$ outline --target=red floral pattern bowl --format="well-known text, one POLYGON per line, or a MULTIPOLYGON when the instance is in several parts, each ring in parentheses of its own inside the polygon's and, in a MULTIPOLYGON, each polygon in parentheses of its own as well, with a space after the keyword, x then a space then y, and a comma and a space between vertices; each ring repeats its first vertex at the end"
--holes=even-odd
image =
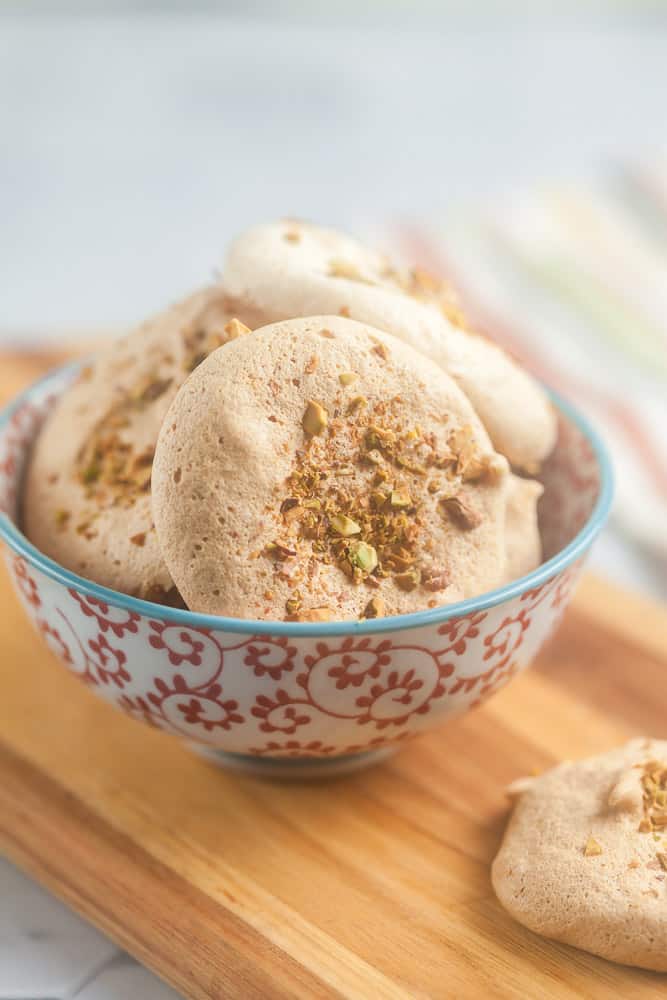
POLYGON ((563 613, 590 545, 608 516, 613 479, 606 451, 594 432, 569 405, 555 399, 559 417, 559 441, 543 471, 544 493, 539 510, 546 560, 535 572, 504 587, 457 604, 422 612, 370 621, 314 624, 255 621, 208 616, 145 602, 99 586, 73 574, 37 551, 21 532, 18 522, 20 483, 31 443, 55 399, 76 373, 73 367, 57 370, 30 388, 0 415, 0 531, 11 576, 30 621, 64 665, 98 693, 132 717, 180 736, 232 766, 281 774, 350 770, 387 754, 406 738, 480 704, 529 664, 563 613))

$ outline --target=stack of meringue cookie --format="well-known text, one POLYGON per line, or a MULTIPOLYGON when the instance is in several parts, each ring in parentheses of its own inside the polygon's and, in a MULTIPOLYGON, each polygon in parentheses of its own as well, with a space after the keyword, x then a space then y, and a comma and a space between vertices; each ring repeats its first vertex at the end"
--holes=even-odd
POLYGON ((377 617, 434 607, 483 593, 533 570, 542 559, 536 507, 543 488, 535 477, 556 442, 556 416, 542 388, 494 343, 468 330, 450 289, 419 270, 400 272, 385 258, 338 232, 287 220, 250 229, 230 246, 220 281, 152 319, 106 349, 60 397, 36 441, 25 481, 22 515, 27 536, 47 555, 83 577, 131 595, 200 612, 252 619, 322 621, 377 617))

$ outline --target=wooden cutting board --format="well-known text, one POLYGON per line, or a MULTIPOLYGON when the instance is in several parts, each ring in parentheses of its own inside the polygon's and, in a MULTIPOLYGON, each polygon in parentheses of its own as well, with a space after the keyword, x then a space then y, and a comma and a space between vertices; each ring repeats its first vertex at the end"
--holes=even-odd
MULTIPOLYGON (((559 632, 534 667, 479 710, 412 742, 390 761, 365 772, 326 783, 280 784, 222 772, 170 737, 131 721, 106 705, 58 665, 26 623, 3 570, 0 574, 0 843, 9 856, 187 996, 197 998, 388 998, 571 997, 665 997, 666 977, 614 965, 533 935, 512 921, 494 900, 488 868, 499 842, 508 812, 503 787, 514 778, 562 759, 604 750, 634 735, 667 736, 667 611, 591 577, 584 580, 559 632)), ((37 373, 44 359, 0 358, 0 392, 37 373)))

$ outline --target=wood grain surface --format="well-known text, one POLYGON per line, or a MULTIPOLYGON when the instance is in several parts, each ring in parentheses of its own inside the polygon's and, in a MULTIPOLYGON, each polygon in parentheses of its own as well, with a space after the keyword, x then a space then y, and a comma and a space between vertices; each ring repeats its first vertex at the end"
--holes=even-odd
MULTIPOLYGON (((535 666, 477 711, 413 741, 395 757, 373 769, 326 783, 283 784, 222 772, 171 737, 121 716, 60 667, 27 624, 3 569, 0 573, 0 846, 19 864, 190 998, 208 998, 476 998, 483 996, 522 998, 664 998, 666 977, 614 965, 530 934, 508 917, 493 898, 488 865, 497 849, 508 811, 503 789, 510 780, 565 758, 604 750, 634 735, 667 736, 667 611, 591 577, 584 579, 562 626, 535 666)), ((36 374, 39 363, 22 361, 21 373, 0 359, 0 390, 36 374)))

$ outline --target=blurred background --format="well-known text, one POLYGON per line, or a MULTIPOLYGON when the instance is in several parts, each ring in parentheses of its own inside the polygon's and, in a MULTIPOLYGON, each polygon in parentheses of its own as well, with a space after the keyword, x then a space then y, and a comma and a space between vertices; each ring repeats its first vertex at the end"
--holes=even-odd
POLYGON ((336 3, 36 2, 0 3, 0 346, 21 348, 120 331, 208 278, 219 266, 229 236, 253 222, 291 214, 343 227, 455 279, 473 319, 559 390, 584 405, 610 442, 618 469, 618 496, 612 529, 598 548, 594 564, 619 580, 663 597, 667 595, 667 15, 663 3, 512 3, 340 0, 336 3))

